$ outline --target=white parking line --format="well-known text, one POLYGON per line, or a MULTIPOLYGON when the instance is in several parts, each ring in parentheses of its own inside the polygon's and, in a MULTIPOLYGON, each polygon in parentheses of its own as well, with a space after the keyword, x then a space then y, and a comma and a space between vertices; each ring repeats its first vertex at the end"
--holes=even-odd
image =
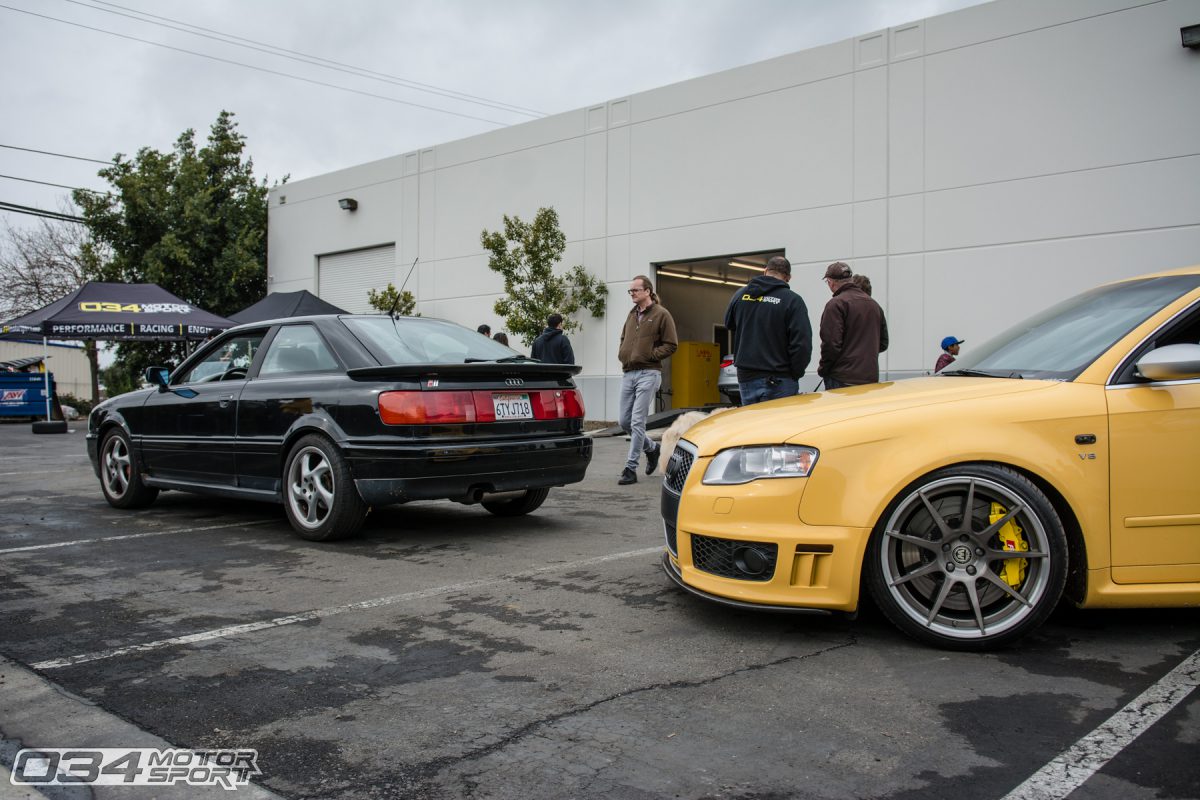
POLYGON ((226 523, 215 525, 176 529, 152 531, 134 534, 129 534, 91 539, 85 539, 1 549, 0 555, 41 550, 71 546, 102 543, 116 541, 195 532, 237 527, 260 525, 277 521, 268 519, 255 521, 226 523))
POLYGON ((661 553, 662 545, 653 547, 545 566, 493 578, 479 579, 309 611, 258 622, 232 626, 135 645, 40 662, 30 665, 35 670, 49 670, 173 646, 190 644, 330 617, 351 611, 372 609, 415 600, 427 599, 453 593, 488 587, 545 573, 587 567, 615 560, 661 553))
POLYGON ((49 474, 62 474, 61 468, 56 470, 28 471, 6 472, 0 474, 0 476, 32 475, 49 474))
POLYGON ((1002 800, 1054 800, 1067 797, 1139 736, 1186 698, 1200 683, 1200 650, 1198 650, 1097 728, 1058 756, 1005 796, 1002 800))

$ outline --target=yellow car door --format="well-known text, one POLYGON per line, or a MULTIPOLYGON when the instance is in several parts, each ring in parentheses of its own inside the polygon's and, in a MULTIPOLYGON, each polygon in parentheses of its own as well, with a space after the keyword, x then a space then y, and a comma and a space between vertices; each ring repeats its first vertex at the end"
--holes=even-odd
POLYGON ((1168 583, 1200 581, 1200 379, 1111 386, 1107 392, 1110 420, 1111 454, 1111 516, 1113 580, 1118 583, 1168 583))

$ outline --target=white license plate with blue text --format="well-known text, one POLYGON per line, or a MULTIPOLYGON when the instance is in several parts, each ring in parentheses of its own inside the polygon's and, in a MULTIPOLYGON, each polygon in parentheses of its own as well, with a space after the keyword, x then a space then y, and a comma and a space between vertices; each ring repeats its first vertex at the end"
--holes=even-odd
POLYGON ((530 419, 534 417, 531 403, 528 394, 493 394, 493 401, 496 421, 530 419))

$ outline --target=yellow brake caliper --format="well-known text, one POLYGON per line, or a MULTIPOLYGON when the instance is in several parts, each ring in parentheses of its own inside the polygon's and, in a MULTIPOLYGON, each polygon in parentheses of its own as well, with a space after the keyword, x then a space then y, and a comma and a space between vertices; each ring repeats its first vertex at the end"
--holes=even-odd
MULTIPOLYGON (((1029 551, 1029 545, 1020 528, 1013 520, 1009 520, 1000 529, 997 534, 1001 545, 1001 549, 1007 551, 1029 551)), ((1000 577, 1011 587, 1018 587, 1024 580, 1028 563, 1028 559, 1006 559, 1000 572, 1000 577)), ((994 524, 1005 516, 1007 511, 1000 503, 992 502, 990 508, 989 523, 994 524)))

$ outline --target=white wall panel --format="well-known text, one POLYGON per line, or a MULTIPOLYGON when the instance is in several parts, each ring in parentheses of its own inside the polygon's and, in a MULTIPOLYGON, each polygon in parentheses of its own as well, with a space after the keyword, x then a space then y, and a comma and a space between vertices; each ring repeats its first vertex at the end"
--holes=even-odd
POLYGON ((925 140, 926 130, 925 59, 917 59, 898 63, 888 68, 889 75, 888 92, 889 177, 888 192, 892 195, 909 194, 925 190, 925 140))
POLYGON ((1199 65, 1195 56, 1179 46, 1179 25, 1196 23, 1198 7, 1193 1, 1191 15, 1182 14, 1179 4, 1164 4, 1102 16, 929 57, 927 61, 927 189, 932 190, 1199 153, 1200 147, 1199 65))
POLYGON ((630 172, 631 150, 631 129, 628 125, 609 131, 607 153, 607 198, 606 228, 608 236, 620 236, 630 232, 630 172))
MULTIPOLYGON (((928 350, 926 317, 928 303, 956 301, 961 283, 948 284, 928 291, 925 276, 925 256, 920 254, 892 257, 887 260, 886 272, 887 282, 885 299, 890 341, 886 364, 889 371, 912 371, 932 368, 933 359, 926 365, 928 350)), ((874 293, 880 296, 880 289, 876 288, 874 293)))
POLYGON ((926 194, 926 248, 933 250, 1183 225, 1200 221, 1200 155, 1047 177, 926 194))
MULTIPOLYGON (((503 291, 503 278, 488 268, 486 255, 481 252, 473 255, 431 261, 427 264, 428 270, 422 277, 422 285, 426 287, 426 281, 431 282, 432 286, 427 299, 436 300, 483 296, 491 296, 498 297, 503 291)), ((480 322, 476 322, 472 327, 476 327, 480 322)), ((493 330, 500 330, 493 325, 493 330)), ((451 319, 459 320, 457 316, 451 319)))
POLYGON ((632 230, 641 231, 849 202, 852 194, 853 107, 850 76, 846 76, 634 126, 631 162, 632 230))
POLYGON ((564 234, 571 240, 582 238, 583 212, 584 140, 580 138, 436 170, 438 196, 452 198, 451 202, 439 204, 435 222, 436 252, 438 258, 452 258, 482 251, 479 240, 481 230, 502 230, 504 214, 520 216, 524 221, 532 221, 539 207, 552 206, 557 211, 564 234))
POLYGON ((853 208, 853 257, 859 258, 884 254, 888 251, 888 201, 883 199, 867 202, 854 203, 853 208))
POLYGON ((471 162, 491 159, 525 149, 547 146, 584 135, 587 123, 587 113, 585 109, 579 109, 497 129, 489 132, 436 146, 438 168, 460 165, 471 162))
POLYGON ((888 188, 888 72, 884 67, 856 72, 853 79, 854 118, 853 123, 853 148, 854 199, 858 201, 886 197, 888 188))
POLYGON ((1108 14, 1115 11, 1159 1, 1157 0, 1040 0, 1006 0, 1002 2, 989 2, 925 20, 925 44, 927 53, 962 48, 998 39, 1010 37, 1038 29, 1060 26, 1076 20, 1108 14))
POLYGON ((606 133, 589 134, 585 140, 585 153, 583 187, 583 210, 584 218, 582 236, 589 239, 601 237, 607 233, 606 222, 608 201, 607 196, 607 183, 608 137, 606 133))
POLYGON ((769 93, 804 84, 818 82, 849 73, 854 69, 853 48, 850 40, 826 45, 647 91, 632 97, 632 122, 637 123, 683 113, 760 94, 769 93))
POLYGON ((893 198, 888 201, 888 253, 897 254, 918 252, 925 249, 925 210, 926 194, 915 194, 893 198))

